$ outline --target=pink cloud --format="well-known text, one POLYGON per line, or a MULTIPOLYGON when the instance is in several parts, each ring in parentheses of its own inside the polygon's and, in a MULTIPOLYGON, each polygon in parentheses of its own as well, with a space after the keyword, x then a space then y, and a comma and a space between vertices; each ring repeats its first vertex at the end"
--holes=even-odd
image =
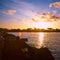
POLYGON ((60 9, 60 2, 53 2, 55 3, 51 3, 49 6, 49 7, 56 8, 60 9))
POLYGON ((12 15, 17 12, 15 11, 17 10, 8 10, 4 12, 4 14, 11 15, 12 15))

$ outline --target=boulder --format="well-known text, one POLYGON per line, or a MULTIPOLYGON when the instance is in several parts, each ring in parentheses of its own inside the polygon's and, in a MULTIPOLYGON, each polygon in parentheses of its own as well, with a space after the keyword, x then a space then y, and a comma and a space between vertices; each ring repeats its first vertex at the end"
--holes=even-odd
POLYGON ((11 34, 3 33, 1 33, 0 36, 1 41, 0 42, 0 60, 54 60, 54 58, 51 53, 47 47, 42 47, 39 49, 38 49, 34 47, 32 47, 25 43, 25 41, 29 40, 27 39, 20 39, 20 38, 15 36, 11 34))

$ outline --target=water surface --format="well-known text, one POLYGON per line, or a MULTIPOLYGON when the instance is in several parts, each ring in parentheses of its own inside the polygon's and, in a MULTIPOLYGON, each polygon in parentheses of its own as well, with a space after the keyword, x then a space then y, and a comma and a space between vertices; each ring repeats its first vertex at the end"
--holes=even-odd
POLYGON ((28 38, 28 40, 27 44, 31 45, 29 46, 35 46, 33 47, 40 48, 41 46, 45 46, 49 48, 55 58, 55 60, 60 60, 60 32, 48 32, 50 33, 46 32, 15 32, 13 33, 12 31, 12 35, 13 34, 20 37, 21 38, 28 38))

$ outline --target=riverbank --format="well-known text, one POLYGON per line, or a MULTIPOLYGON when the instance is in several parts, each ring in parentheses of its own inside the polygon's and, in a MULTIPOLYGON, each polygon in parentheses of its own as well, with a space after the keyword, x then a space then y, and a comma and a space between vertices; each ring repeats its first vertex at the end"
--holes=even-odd
POLYGON ((0 31, 11 32, 60 32, 60 29, 54 29, 50 28, 44 29, 35 28, 35 29, 30 28, 24 29, 20 30, 22 29, 12 29, 0 28, 0 31))

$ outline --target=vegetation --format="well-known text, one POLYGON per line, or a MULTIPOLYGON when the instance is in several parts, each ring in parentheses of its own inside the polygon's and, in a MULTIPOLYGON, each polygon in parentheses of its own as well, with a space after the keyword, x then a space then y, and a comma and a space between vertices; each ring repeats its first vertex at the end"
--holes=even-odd
POLYGON ((24 30, 18 29, 12 29, 0 28, 0 31, 11 32, 60 32, 60 29, 55 29, 51 28, 43 29, 36 28, 32 29, 33 28, 22 29, 24 30))

